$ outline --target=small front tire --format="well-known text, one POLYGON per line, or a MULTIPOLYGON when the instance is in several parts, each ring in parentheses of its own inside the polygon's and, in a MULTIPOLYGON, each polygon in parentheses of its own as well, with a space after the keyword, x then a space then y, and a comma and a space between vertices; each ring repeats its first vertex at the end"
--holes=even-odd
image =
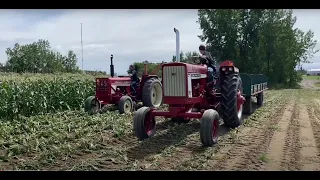
POLYGON ((135 112, 134 119, 134 124, 133 126, 136 137, 140 140, 143 140, 148 138, 154 136, 156 129, 156 124, 155 117, 151 115, 151 108, 149 107, 141 107, 135 112))
POLYGON ((97 100, 95 96, 89 96, 85 101, 85 105, 84 109, 86 113, 87 112, 92 115, 93 114, 95 114, 99 112, 101 108, 101 104, 99 100, 97 100))
POLYGON ((218 142, 218 138, 219 122, 219 116, 218 112, 212 109, 209 109, 204 112, 200 122, 200 139, 203 146, 212 146, 218 142))
POLYGON ((119 101, 118 107, 120 115, 121 114, 127 114, 133 111, 133 103, 132 99, 128 96, 122 96, 119 101))

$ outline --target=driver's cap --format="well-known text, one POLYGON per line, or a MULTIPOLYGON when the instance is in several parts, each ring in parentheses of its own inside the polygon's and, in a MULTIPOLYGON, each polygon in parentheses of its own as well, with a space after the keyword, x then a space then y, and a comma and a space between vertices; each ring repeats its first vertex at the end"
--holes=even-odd
POLYGON ((199 50, 205 51, 206 49, 205 45, 201 44, 199 47, 199 50))

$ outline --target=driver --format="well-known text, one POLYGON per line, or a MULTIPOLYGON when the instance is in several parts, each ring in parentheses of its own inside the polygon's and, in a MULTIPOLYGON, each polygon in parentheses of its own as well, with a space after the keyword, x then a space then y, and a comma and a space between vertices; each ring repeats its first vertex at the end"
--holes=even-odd
POLYGON ((211 82, 214 80, 214 74, 216 69, 215 66, 215 62, 211 55, 207 50, 206 52, 206 48, 205 45, 201 44, 199 47, 200 55, 201 53, 200 58, 200 63, 202 64, 206 64, 208 68, 208 72, 209 78, 208 76, 208 81, 211 82))
POLYGON ((135 69, 136 68, 132 65, 130 65, 129 68, 131 72, 131 87, 133 94, 136 94, 136 88, 138 79, 137 72, 135 69))

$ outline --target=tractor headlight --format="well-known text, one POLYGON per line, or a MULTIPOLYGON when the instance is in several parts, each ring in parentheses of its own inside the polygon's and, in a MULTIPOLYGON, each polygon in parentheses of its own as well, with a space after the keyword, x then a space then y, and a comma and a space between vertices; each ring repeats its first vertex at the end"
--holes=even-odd
POLYGON ((227 69, 224 67, 222 67, 222 71, 225 71, 227 69))
POLYGON ((233 71, 233 68, 231 67, 229 67, 229 71, 233 71))

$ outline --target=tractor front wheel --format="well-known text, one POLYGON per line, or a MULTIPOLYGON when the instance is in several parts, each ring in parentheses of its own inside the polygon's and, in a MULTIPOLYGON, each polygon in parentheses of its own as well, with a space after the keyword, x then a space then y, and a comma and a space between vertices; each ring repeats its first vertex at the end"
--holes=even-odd
POLYGON ((221 87, 221 111, 223 115, 224 124, 230 127, 231 128, 235 128, 241 125, 242 123, 242 118, 243 108, 244 98, 242 95, 242 82, 240 76, 237 74, 229 74, 231 75, 226 75, 223 79, 223 81, 221 87))
POLYGON ((84 109, 86 113, 87 112, 90 114, 95 114, 99 112, 101 108, 101 104, 99 100, 97 100, 95 96, 89 96, 85 101, 85 105, 84 109))
POLYGON ((209 109, 204 112, 202 117, 200 121, 200 139, 203 145, 206 146, 212 146, 218 142, 218 138, 219 122, 219 116, 218 112, 212 109, 209 109))
POLYGON ((153 136, 155 133, 156 127, 156 123, 155 118, 151 113, 151 108, 149 107, 142 107, 136 111, 134 117, 134 126, 133 124, 135 134, 136 136, 139 140, 143 140, 153 136))
POLYGON ((144 83, 142 93, 142 101, 144 106, 151 107, 159 107, 162 103, 163 94, 162 91, 162 85, 160 81, 158 79, 154 78, 150 78, 144 83))
POLYGON ((127 114, 133 111, 133 104, 132 99, 128 96, 122 96, 119 101, 118 105, 119 113, 122 114, 127 114))

